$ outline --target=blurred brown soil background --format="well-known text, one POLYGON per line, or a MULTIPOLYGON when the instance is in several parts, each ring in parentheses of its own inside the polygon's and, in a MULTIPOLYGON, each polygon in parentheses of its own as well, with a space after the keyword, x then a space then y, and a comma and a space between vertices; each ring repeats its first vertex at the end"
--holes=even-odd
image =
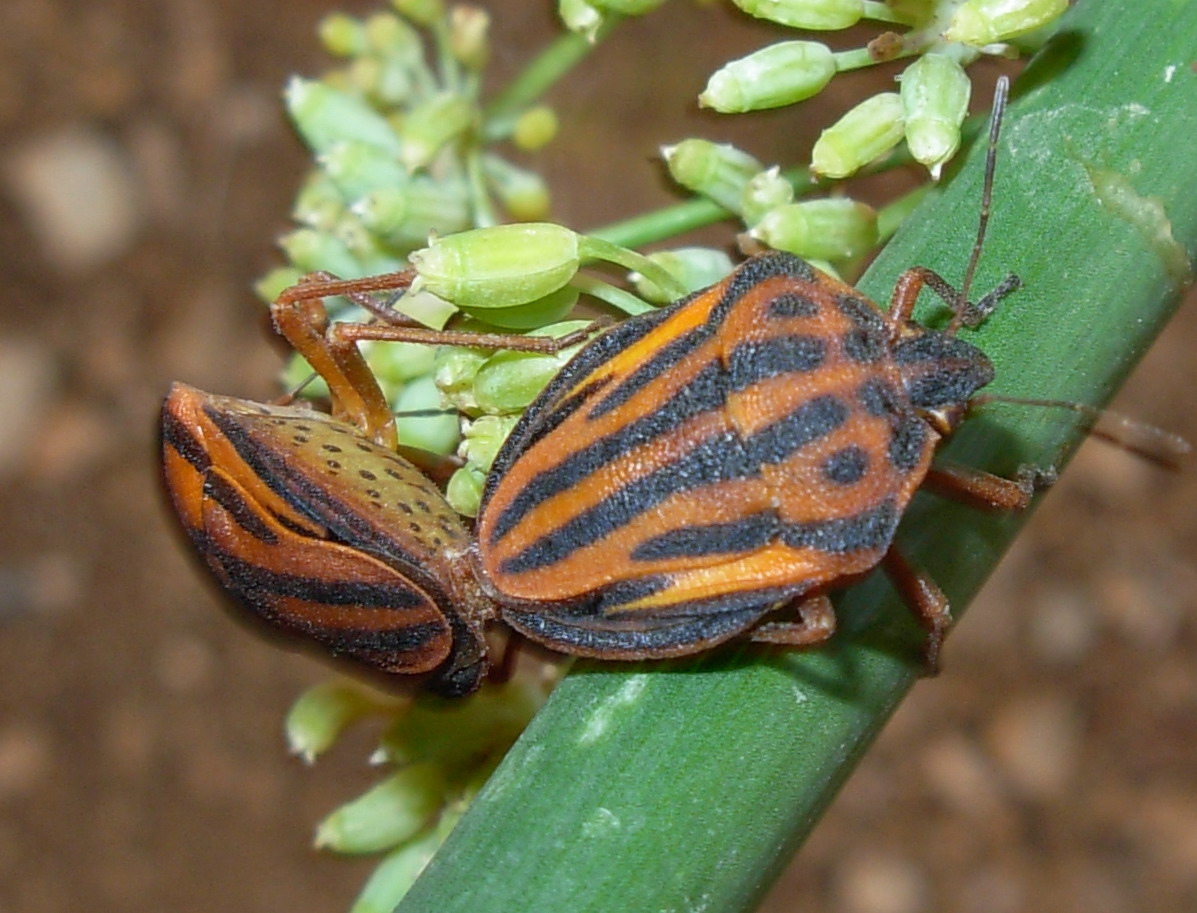
MULTIPOLYGON (((230 622, 181 550, 162 508, 155 465, 155 409, 172 378, 243 397, 271 398, 278 355, 249 284, 270 266, 305 159, 280 114, 279 93, 289 73, 319 74, 328 64, 312 36, 332 2, 199 0, 6 0, 0 7, 0 677, 0 913, 71 911, 343 911, 371 865, 311 852, 311 827, 324 813, 374 780, 359 737, 310 770, 285 754, 279 723, 292 698, 326 674, 316 662, 269 648, 230 622)), ((1052 493, 949 645, 944 675, 916 689, 764 906, 770 912, 1126 913, 1197 910, 1197 477, 1162 473, 1124 453, 1091 442, 1052 493)), ((803 110, 809 121, 773 114, 739 123, 696 115, 690 102, 713 67, 760 44, 770 33, 723 10, 676 2, 647 20, 628 24, 556 93, 564 132, 539 158, 555 189, 559 219, 582 228, 661 205, 672 199, 651 160, 658 145, 694 132, 738 141, 766 161, 799 161, 839 98, 803 110)), ((1197 440, 1197 311, 1187 306, 1147 358, 1116 406, 1197 440)), ((551 34, 549 3, 493 0, 496 86, 551 34)), ((861 91, 850 78, 835 93, 861 91)))

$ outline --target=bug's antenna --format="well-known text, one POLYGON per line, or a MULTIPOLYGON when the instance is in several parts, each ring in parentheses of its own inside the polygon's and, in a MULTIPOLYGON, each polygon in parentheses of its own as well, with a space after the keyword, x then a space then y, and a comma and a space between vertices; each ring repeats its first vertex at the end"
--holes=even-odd
POLYGON ((990 214, 998 141, 1009 90, 1009 78, 1003 74, 996 82, 990 124, 978 230, 975 242, 960 290, 959 299, 949 330, 953 332, 963 325, 966 313, 970 310, 968 296, 982 249, 990 214))

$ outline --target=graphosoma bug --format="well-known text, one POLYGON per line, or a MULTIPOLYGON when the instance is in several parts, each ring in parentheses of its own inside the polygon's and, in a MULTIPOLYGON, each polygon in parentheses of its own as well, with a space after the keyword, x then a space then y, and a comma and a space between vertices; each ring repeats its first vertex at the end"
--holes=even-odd
POLYGON ((892 544, 898 520, 921 484, 1003 508, 1025 508, 1033 492, 1033 472, 1012 481, 970 470, 931 468, 936 445, 964 419, 971 396, 993 378, 993 366, 980 350, 956 337, 961 326, 977 324, 1018 281, 1013 276, 974 307, 965 297, 984 231, 996 133, 1006 92, 1003 83, 995 103, 982 227, 961 293, 928 269, 913 268, 901 276, 887 314, 850 287, 786 253, 769 253, 748 261, 721 283, 654 313, 629 319, 585 347, 534 401, 499 453, 485 490, 478 526, 478 562, 483 583, 503 606, 503 619, 529 638, 560 651, 604 658, 636 659, 693 653, 740 634, 775 643, 806 644, 827 638, 835 627, 827 593, 881 564, 929 631, 928 660, 933 667, 949 617, 947 600, 933 582, 910 567, 892 544), (922 287, 934 289, 955 312, 946 330, 927 329, 910 319, 922 287), (797 612, 774 616, 786 604, 797 612))
MULTIPOLYGON (((481 591, 466 559, 470 536, 435 484, 395 451, 395 423, 383 395, 352 339, 354 325, 338 324, 330 333, 320 298, 306 297, 302 283, 286 293, 272 309, 277 327, 327 381, 333 398, 333 417, 305 408, 269 405, 207 393, 176 383, 163 403, 161 427, 165 486, 191 543, 228 593, 252 616, 276 630, 315 643, 334 656, 383 672, 423 676, 427 689, 446 696, 475 691, 489 664, 482 624, 495 613, 493 604, 481 591)), ((469 336, 469 340, 539 350, 557 348, 575 341, 469 336)), ((369 307, 363 292, 393 278, 332 284, 369 307)), ((418 330, 405 338, 429 334, 418 330)))

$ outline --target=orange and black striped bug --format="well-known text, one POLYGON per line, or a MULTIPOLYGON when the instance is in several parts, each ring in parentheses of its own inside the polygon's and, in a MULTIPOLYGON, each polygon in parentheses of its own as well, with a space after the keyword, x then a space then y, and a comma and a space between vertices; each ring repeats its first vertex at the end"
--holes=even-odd
POLYGON ((907 563, 893 543, 897 523, 919 487, 1003 510, 1027 507, 1036 482, 1051 475, 1027 468, 1014 481, 957 466, 931 466, 937 444, 959 426, 975 393, 993 378, 993 365, 979 349, 957 337, 961 327, 977 325, 1018 282, 1012 275, 974 306, 966 298, 988 215, 996 135, 1005 99, 1004 81, 995 100, 981 227, 961 292, 927 268, 912 268, 900 277, 887 313, 848 286, 787 253, 767 253, 748 261, 720 283, 653 313, 629 319, 591 342, 562 370, 527 411, 500 451, 486 485, 478 522, 477 558, 482 584, 503 606, 503 620, 529 639, 566 653, 611 659, 645 659, 689 654, 738 636, 790 646, 817 643, 831 635, 836 621, 827 593, 881 565, 928 631, 927 664, 933 669, 950 618, 948 600, 930 579, 907 563), (945 330, 928 329, 912 320, 914 304, 924 286, 936 292, 954 312, 945 330))
MULTIPOLYGON (((307 408, 265 404, 207 393, 177 382, 163 404, 161 422, 164 479, 170 499, 193 546, 228 593, 254 618, 276 630, 313 643, 332 655, 370 669, 422 677, 427 689, 449 697, 474 691, 489 666, 482 624, 495 613, 492 602, 482 593, 466 561, 470 535, 433 482, 397 452, 394 416, 355 344, 356 324, 336 324, 330 331, 321 299, 308 296, 302 283, 285 292, 272 309, 276 327, 328 382, 333 404, 332 416, 307 408)), ((467 341, 544 351, 571 345, 579 335, 553 340, 468 335, 467 341)), ((331 285, 369 308, 374 304, 363 293, 392 277, 331 285)), ((445 333, 394 326, 372 329, 398 331, 403 338, 447 338, 445 333)))
POLYGON ((368 666, 424 676, 431 691, 461 695, 476 688, 488 664, 482 626, 497 617, 528 638, 562 653, 623 660, 689 655, 738 636, 783 645, 814 644, 831 635, 836 620, 827 594, 881 565, 929 632, 926 658, 933 668, 950 618, 947 599, 930 579, 907 563, 893 543, 897 523, 919 487, 994 508, 1023 509, 1043 473, 1024 469, 1014 481, 960 467, 931 465, 938 444, 963 421, 975 393, 994 377, 991 361, 957 333, 980 322, 1019 281, 1012 276, 974 305, 966 300, 988 217, 997 131, 1005 98, 1004 79, 995 98, 980 229, 960 293, 928 268, 904 272, 885 313, 850 287, 789 254, 769 253, 750 259, 719 284, 612 328, 585 345, 529 408, 501 450, 487 482, 474 543, 432 483, 396 454, 393 416, 355 344, 365 338, 513 347, 520 342, 396 326, 327 323, 322 298, 344 293, 385 317, 367 293, 403 288, 410 272, 348 282, 317 275, 285 292, 273 308, 276 326, 330 384, 333 416, 213 396, 177 385, 163 407, 163 436, 167 486, 194 545, 227 589, 259 618, 368 666), (924 286, 939 294, 954 312, 946 329, 929 329, 912 320, 913 307, 924 286))

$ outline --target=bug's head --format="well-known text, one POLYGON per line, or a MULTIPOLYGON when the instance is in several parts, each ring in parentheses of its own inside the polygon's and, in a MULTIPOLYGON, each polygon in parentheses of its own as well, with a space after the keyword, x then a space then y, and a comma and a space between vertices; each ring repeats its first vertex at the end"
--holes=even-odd
POLYGON ((978 390, 992 381, 994 374, 993 364, 981 350, 947 331, 927 329, 911 324, 908 333, 895 344, 893 354, 901 374, 904 388, 911 402, 941 434, 949 434, 958 427, 967 412, 969 401, 978 390))

